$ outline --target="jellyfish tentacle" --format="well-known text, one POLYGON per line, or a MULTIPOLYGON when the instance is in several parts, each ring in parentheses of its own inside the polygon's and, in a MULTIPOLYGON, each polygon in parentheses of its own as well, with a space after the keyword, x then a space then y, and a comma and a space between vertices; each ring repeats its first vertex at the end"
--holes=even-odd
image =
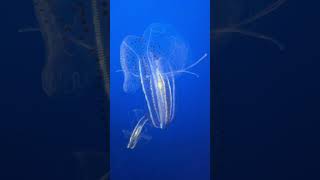
MULTIPOLYGON (((190 71, 184 70, 178 70, 176 71, 175 71, 167 73, 163 73, 163 74, 168 75, 175 76, 175 75, 184 73, 190 75, 195 76, 197 78, 201 77, 196 73, 190 71)), ((136 78, 140 78, 140 76, 134 73, 130 72, 129 72, 132 76, 136 78)), ((115 72, 119 73, 120 72, 125 72, 122 70, 118 70, 115 72)), ((148 75, 146 76, 145 77, 145 78, 149 78, 150 76, 148 75)))
POLYGON ((164 74, 168 74, 174 76, 177 74, 181 73, 185 73, 188 74, 193 75, 198 78, 199 76, 199 75, 190 71, 187 71, 190 69, 194 67, 204 60, 207 56, 207 53, 204 54, 204 55, 195 62, 192 64, 188 66, 187 67, 180 70, 173 71, 168 73, 164 73, 164 74))
POLYGON ((198 64, 202 61, 207 57, 207 53, 206 53, 194 63, 190 65, 183 69, 185 71, 189 69, 190 69, 198 64))
POLYGON ((237 33, 242 34, 246 36, 252 37, 269 41, 276 45, 280 50, 284 50, 284 46, 277 40, 271 37, 265 35, 261 33, 251 32, 253 31, 250 31, 244 30, 240 27, 247 26, 251 23, 269 14, 277 9, 287 1, 288 0, 277 0, 277 1, 273 3, 266 8, 261 11, 260 11, 253 16, 250 17, 241 21, 241 22, 234 24, 233 24, 228 27, 223 28, 212 31, 212 34, 227 33, 237 33))
MULTIPOLYGON (((147 98, 147 94, 145 84, 143 78, 142 79, 143 73, 141 61, 139 61, 139 70, 141 78, 140 79, 141 84, 144 96, 145 96, 145 98, 149 111, 151 108, 151 101, 150 103, 148 96, 147 98)), ((151 113, 149 114, 152 122, 154 125, 154 117, 152 116, 155 116, 151 113)), ((151 88, 151 91, 150 89, 151 93, 153 92, 151 88)), ((153 94, 151 95, 153 96, 153 94)), ((151 98, 153 99, 153 97, 151 98)))
POLYGON ((261 11, 260 11, 256 14, 255 15, 244 20, 239 23, 232 25, 231 27, 235 28, 238 27, 247 25, 265 16, 279 8, 282 4, 283 5, 286 0, 279 0, 274 3, 273 3, 266 8, 261 11))
POLYGON ((196 73, 189 71, 184 70, 181 70, 174 72, 173 76, 174 75, 175 75, 179 73, 183 73, 194 76, 197 78, 201 77, 196 73))
POLYGON ((284 45, 282 43, 275 39, 271 37, 264 35, 265 34, 249 31, 248 31, 240 29, 226 28, 227 29, 222 29, 218 31, 215 32, 218 33, 237 33, 242 34, 246 36, 256 38, 265 40, 269 41, 275 45, 281 50, 285 49, 284 48, 284 45))
POLYGON ((170 107, 169 107, 170 109, 169 114, 170 118, 168 123, 172 121, 174 117, 175 111, 175 80, 174 76, 171 76, 171 78, 169 81, 169 77, 165 78, 167 86, 165 87, 168 87, 169 97, 170 107))

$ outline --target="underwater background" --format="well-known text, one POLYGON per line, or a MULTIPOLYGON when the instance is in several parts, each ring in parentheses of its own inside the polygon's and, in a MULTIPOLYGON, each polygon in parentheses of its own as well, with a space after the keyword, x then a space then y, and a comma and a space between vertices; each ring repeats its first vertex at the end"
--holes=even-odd
MULTIPOLYGON (((169 0, 158 1, 154 0, 147 0, 129 1, 119 0, 110 2, 111 9, 110 14, 111 19, 110 40, 110 70, 111 74, 110 87, 111 91, 110 102, 111 111, 110 126, 110 155, 111 179, 118 180, 152 179, 156 180, 161 179, 210 179, 210 173, 210 52, 210 0, 193 1, 169 0), (153 127, 149 122, 144 128, 140 140, 134 149, 126 149, 132 131, 140 118, 148 112, 146 102, 141 88, 132 93, 124 93, 123 88, 124 74, 116 70, 121 70, 120 61, 120 46, 124 38, 128 35, 142 36, 145 30, 152 23, 170 24, 184 41, 188 43, 189 49, 187 60, 183 64, 190 65, 195 62, 207 52, 207 58, 189 71, 199 74, 199 78, 188 74, 182 73, 175 76, 176 96, 175 115, 173 120, 166 129, 160 129, 153 127)), ((180 59, 176 59, 175 62, 179 63, 180 59)))
MULTIPOLYGON (((111 1, 111 34, 115 34, 111 39, 111 92, 116 97, 110 99, 112 112, 111 117, 111 139, 108 135, 108 116, 99 114, 108 108, 97 103, 96 98, 103 97, 99 83, 88 84, 86 88, 68 95, 50 96, 43 90, 41 74, 46 61, 46 48, 40 32, 19 33, 19 29, 37 28, 38 22, 35 15, 33 0, 1 1, 0 12, 1 25, 0 32, 1 43, 0 56, 0 143, 0 179, 7 180, 15 179, 50 180, 94 180, 107 179, 105 175, 108 170, 108 145, 111 140, 111 164, 116 169, 109 171, 112 179, 131 177, 152 179, 182 177, 189 179, 208 179, 210 170, 215 180, 232 180, 236 179, 257 180, 266 180, 275 179, 284 180, 319 179, 320 144, 319 137, 320 66, 319 43, 320 39, 319 10, 319 2, 288 0, 275 11, 256 21, 246 28, 273 37, 284 45, 284 49, 280 50, 270 42, 233 34, 222 35, 211 40, 211 45, 209 50, 207 16, 209 5, 207 1, 111 1), (133 152, 126 149, 129 136, 138 116, 145 110, 143 98, 138 90, 136 94, 125 94, 122 88, 123 74, 115 71, 120 70, 119 57, 120 43, 127 34, 141 35, 147 26, 153 22, 171 23, 190 45, 190 62, 198 58, 204 53, 210 53, 210 57, 191 70, 201 76, 197 78, 187 75, 177 77, 177 112, 176 117, 168 129, 164 131, 147 126, 142 138, 133 152), (211 64, 211 111, 213 120, 212 166, 209 170, 208 133, 208 99, 202 99, 209 89, 199 87, 209 87, 209 69, 211 64)), ((270 0, 213 0, 211 4, 211 29, 226 26, 252 15, 274 2, 270 0)), ((70 18, 75 12, 69 9, 62 13, 70 18)), ((54 1, 56 2, 76 2, 91 3, 86 0, 54 1)))

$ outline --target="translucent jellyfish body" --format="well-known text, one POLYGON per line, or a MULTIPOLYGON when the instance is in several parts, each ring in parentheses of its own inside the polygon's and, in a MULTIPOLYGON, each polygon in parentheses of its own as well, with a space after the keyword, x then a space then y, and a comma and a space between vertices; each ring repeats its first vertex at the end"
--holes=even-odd
POLYGON ((206 54, 193 64, 186 66, 188 48, 185 42, 179 36, 170 25, 158 24, 151 24, 145 31, 142 37, 134 36, 130 35, 124 38, 120 47, 120 57, 121 65, 124 76, 123 90, 126 92, 132 92, 138 89, 142 89, 148 109, 146 115, 141 118, 134 129, 132 133, 127 147, 133 149, 138 142, 143 126, 150 120, 154 127, 162 129, 166 128, 174 118, 175 108, 175 76, 180 73, 190 73, 195 75, 194 73, 187 71, 204 59, 208 55, 206 54))

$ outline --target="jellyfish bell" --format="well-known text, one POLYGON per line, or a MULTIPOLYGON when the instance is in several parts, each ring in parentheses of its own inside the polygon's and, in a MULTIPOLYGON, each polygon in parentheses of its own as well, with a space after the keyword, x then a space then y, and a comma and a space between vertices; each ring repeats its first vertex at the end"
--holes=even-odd
MULTIPOLYGON (((123 72, 124 76, 123 90, 126 92, 134 92, 141 87, 139 78, 141 78, 139 72, 139 66, 138 64, 139 60, 148 61, 150 60, 156 69, 161 69, 161 73, 172 76, 177 76, 184 73, 191 74, 197 76, 197 75, 187 70, 194 66, 194 64, 188 62, 188 53, 189 47, 187 44, 174 29, 171 25, 155 23, 148 26, 141 37, 137 36, 129 35, 124 38, 120 46, 120 54, 121 72, 123 72)), ((152 71, 147 67, 145 76, 142 78, 147 78, 151 77, 152 71)), ((206 53, 198 60, 202 61, 207 55, 206 53)))
POLYGON ((187 63, 189 46, 188 44, 172 26, 168 24, 153 23, 147 27, 143 34, 143 38, 147 42, 146 47, 146 52, 149 59, 161 59, 163 73, 171 72, 183 69, 187 63))

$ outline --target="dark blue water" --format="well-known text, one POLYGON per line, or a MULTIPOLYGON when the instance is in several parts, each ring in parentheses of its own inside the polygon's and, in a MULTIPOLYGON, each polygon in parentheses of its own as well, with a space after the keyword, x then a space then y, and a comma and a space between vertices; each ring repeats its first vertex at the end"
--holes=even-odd
MULTIPOLYGON (((1 19, 3 23, 1 27, 1 38, 3 42, 1 46, 1 104, 1 131, 0 135, 1 143, 1 172, 0 179, 97 179, 101 177, 106 171, 107 128, 106 115, 102 116, 100 112, 107 106, 98 105, 97 99, 103 97, 97 87, 98 82, 94 81, 79 93, 63 94, 50 97, 43 91, 41 74, 46 60, 46 48, 40 32, 33 32, 19 33, 18 30, 31 27, 39 29, 39 23, 35 17, 34 5, 32 1, 21 1, 17 2, 9 1, 1 5, 1 19)), ((58 11, 52 16, 72 17, 74 12, 71 8, 67 11, 58 11)), ((88 61, 96 62, 94 58, 87 58, 88 61)), ((72 1, 59 4, 66 5, 72 1)))
MULTIPOLYGON (((170 0, 158 1, 141 0, 137 1, 111 1, 111 77, 111 165, 111 179, 119 180, 126 179, 209 179, 210 171, 210 62, 209 57, 189 71, 199 74, 199 78, 186 74, 182 74, 176 77, 176 115, 168 129, 163 130, 155 128, 150 125, 146 125, 143 136, 153 137, 151 140, 145 140, 142 136, 141 140, 133 150, 125 149, 131 134, 123 133, 123 129, 131 133, 138 120, 143 114, 148 113, 146 103, 141 88, 134 93, 127 94, 122 90, 123 74, 115 71, 121 69, 120 62, 120 45, 124 37, 128 35, 142 36, 143 33, 148 26, 153 23, 171 24, 180 35, 189 45, 189 54, 186 64, 191 64, 201 57, 205 53, 210 54, 209 40, 210 30, 210 9, 208 0, 198 1, 190 1, 170 0), (132 110, 139 111, 136 117, 132 110)), ((179 58, 175 61, 179 62, 179 58)))
MULTIPOLYGON (((319 17, 318 2, 305 2, 289 0, 276 11, 255 22, 249 29, 266 34, 278 39, 286 46, 282 52, 267 42, 235 35, 225 43, 214 41, 213 56, 213 112, 215 128, 214 175, 216 179, 248 179, 252 180, 283 179, 319 179, 318 171, 319 151, 319 122, 318 103, 320 98, 319 93, 319 53, 318 48, 320 23, 316 23, 319 17)), ((237 5, 243 9, 242 13, 249 15, 271 3, 271 1, 255 2, 247 2, 237 5)), ((216 24, 222 17, 218 13, 223 1, 216 1, 212 8, 213 14, 217 17, 216 24)))

